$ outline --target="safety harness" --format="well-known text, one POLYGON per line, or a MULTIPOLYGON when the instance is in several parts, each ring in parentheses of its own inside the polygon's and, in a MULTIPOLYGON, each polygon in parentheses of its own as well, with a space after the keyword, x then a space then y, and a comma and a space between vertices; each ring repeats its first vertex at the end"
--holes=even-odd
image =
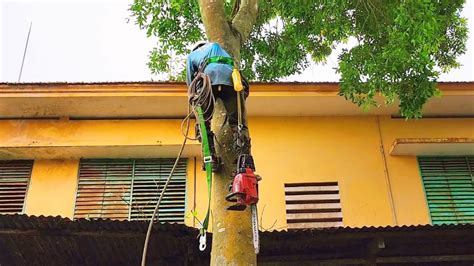
POLYGON ((211 188, 212 184, 212 172, 213 168, 212 165, 215 160, 212 153, 213 149, 211 146, 209 137, 213 138, 213 134, 207 130, 205 116, 204 118, 204 113, 209 107, 209 101, 213 101, 212 88, 209 76, 203 73, 200 66, 200 71, 196 73, 196 75, 189 87, 188 92, 189 103, 195 113, 199 130, 200 140, 202 144, 202 151, 204 166, 204 170, 206 171, 206 175, 208 191, 208 206, 206 215, 200 229, 199 248, 203 252, 206 247, 206 234, 208 230, 210 214, 211 188), (204 111, 202 107, 208 105, 204 111))
POLYGON ((202 224, 202 228, 200 230, 200 243, 199 247, 201 251, 204 251, 206 247, 206 233, 208 229, 209 224, 210 210, 211 192, 212 184, 212 157, 208 139, 208 136, 202 109, 200 106, 197 106, 196 109, 198 117, 198 120, 201 130, 202 145, 203 159, 205 166, 206 175, 208 192, 208 206, 206 215, 204 220, 202 224))
POLYGON ((236 145, 241 152, 238 158, 237 169, 236 174, 230 188, 230 193, 226 196, 226 200, 237 203, 227 209, 230 210, 244 210, 247 206, 251 206, 253 236, 255 252, 257 255, 259 251, 258 220, 256 203, 258 202, 258 195, 257 182, 261 179, 254 174, 255 168, 252 156, 249 154, 250 148, 246 149, 245 145, 249 145, 243 133, 244 125, 243 121, 242 94, 243 89, 242 78, 238 69, 234 66, 234 62, 232 58, 219 56, 209 58, 201 65, 188 90, 189 102, 195 112, 199 129, 201 139, 204 168, 206 175, 208 191, 208 207, 206 215, 200 229, 199 246, 200 251, 204 251, 206 247, 206 234, 208 230, 209 223, 211 194, 213 163, 218 163, 218 158, 214 154, 213 140, 208 139, 214 137, 211 131, 208 131, 204 114, 209 110, 203 110, 203 106, 214 100, 210 78, 204 72, 205 67, 210 63, 219 63, 233 66, 232 78, 235 90, 237 94, 237 102, 238 120, 236 145), (247 151, 248 153, 244 153, 241 151, 247 151))
POLYGON ((232 67, 234 67, 234 61, 232 58, 223 56, 215 56, 213 57, 209 57, 205 62, 205 66, 206 66, 211 63, 219 63, 228 65, 232 67))

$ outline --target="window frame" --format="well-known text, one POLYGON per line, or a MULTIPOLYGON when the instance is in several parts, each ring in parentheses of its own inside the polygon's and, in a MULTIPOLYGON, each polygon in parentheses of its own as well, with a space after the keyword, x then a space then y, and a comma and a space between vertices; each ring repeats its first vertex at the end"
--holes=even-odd
MULTIPOLYGON (((462 221, 456 221, 454 222, 450 221, 444 222, 440 219, 433 219, 433 212, 431 204, 437 204, 430 201, 428 193, 430 193, 427 188, 427 183, 429 183, 425 181, 426 174, 423 173, 422 164, 430 161, 433 162, 437 160, 441 165, 446 163, 445 159, 446 160, 464 160, 467 171, 466 173, 471 176, 471 186, 474 186, 474 173, 471 164, 474 164, 474 156, 470 155, 458 155, 436 156, 431 155, 427 156, 416 156, 418 166, 418 170, 420 179, 423 189, 426 204, 428 212, 429 220, 430 224, 463 224, 462 218, 457 218, 459 211, 456 210, 456 204, 460 199, 453 199, 451 193, 452 191, 448 181, 449 173, 446 173, 446 179, 447 184, 446 188, 449 189, 451 200, 454 206, 452 211, 451 216, 454 216, 456 220, 460 219, 462 221), (424 160, 426 162, 421 162, 424 160)), ((474 196, 474 191, 471 195, 474 196)), ((474 222, 468 222, 466 223, 474 223, 474 222)))
MULTIPOLYGON (((136 169, 138 163, 149 164, 156 160, 156 165, 150 167, 159 167, 161 172, 161 167, 168 167, 170 171, 175 159, 173 158, 129 158, 125 159, 119 158, 82 158, 79 163, 77 178, 76 194, 73 213, 73 220, 84 218, 89 219, 105 219, 135 221, 147 220, 151 217, 152 211, 148 210, 144 212, 144 217, 140 218, 134 217, 136 210, 134 210, 134 200, 139 194, 134 192, 137 188, 137 181, 148 182, 158 182, 164 184, 169 174, 169 171, 164 172, 157 176, 159 178, 151 178, 147 179, 142 176, 137 176, 136 169), (103 175, 104 185, 103 183, 104 190, 101 200, 96 202, 97 206, 100 204, 101 208, 94 209, 102 212, 98 215, 91 215, 91 218, 84 216, 89 214, 78 214, 78 201, 81 191, 80 185, 82 180, 84 183, 84 176, 81 180, 81 172, 82 166, 86 163, 100 163, 107 165, 116 163, 122 167, 126 166, 127 160, 131 165, 130 178, 125 180, 126 186, 130 186, 120 196, 128 210, 126 218, 107 217, 108 215, 102 213, 106 204, 103 203, 108 200, 105 194, 114 192, 107 192, 107 180, 108 174, 101 171, 98 175, 103 175), (123 161, 122 165, 119 161, 123 161)), ((160 222, 184 223, 186 219, 187 200, 188 189, 187 185, 188 181, 188 158, 181 158, 175 173, 181 171, 179 179, 171 180, 171 185, 173 181, 179 183, 178 187, 185 187, 179 189, 178 193, 182 193, 182 199, 176 200, 183 202, 175 204, 180 206, 176 209, 182 209, 182 213, 182 217, 178 215, 167 217, 173 219, 179 216, 179 220, 170 220, 161 217, 160 222)), ((155 206, 158 196, 162 189, 162 185, 160 185, 156 195, 156 200, 151 200, 152 204, 144 206, 155 206)), ((153 190, 153 187, 147 188, 143 190, 149 190, 153 190)), ((159 210, 168 210, 163 207, 159 210)), ((166 192, 164 199, 166 201, 166 192)), ((175 212, 181 212, 179 210, 175 212)))

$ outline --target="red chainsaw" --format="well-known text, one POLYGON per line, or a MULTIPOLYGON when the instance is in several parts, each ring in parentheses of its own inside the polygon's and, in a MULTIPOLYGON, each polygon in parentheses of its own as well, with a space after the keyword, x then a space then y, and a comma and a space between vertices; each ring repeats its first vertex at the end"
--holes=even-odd
POLYGON ((228 206, 228 210, 234 210, 241 211, 245 210, 247 206, 258 203, 258 195, 257 184, 258 180, 256 176, 251 168, 246 168, 244 172, 240 172, 235 176, 231 186, 231 192, 226 196, 226 200, 238 203, 229 207, 228 206))
POLYGON ((226 196, 226 200, 230 202, 235 202, 236 204, 229 207, 226 209, 231 210, 242 211, 246 209, 246 207, 258 203, 258 186, 259 176, 255 175, 254 172, 255 169, 252 156, 244 154, 239 156, 237 167, 237 172, 229 189, 230 193, 226 196))
POLYGON ((245 210, 247 206, 251 206, 252 227, 255 252, 257 255, 259 252, 258 220, 257 203, 259 199, 258 194, 258 182, 262 178, 254 173, 255 168, 252 156, 245 154, 239 155, 237 166, 237 172, 230 187, 230 193, 226 196, 226 200, 237 203, 227 208, 228 210, 241 211, 245 210))

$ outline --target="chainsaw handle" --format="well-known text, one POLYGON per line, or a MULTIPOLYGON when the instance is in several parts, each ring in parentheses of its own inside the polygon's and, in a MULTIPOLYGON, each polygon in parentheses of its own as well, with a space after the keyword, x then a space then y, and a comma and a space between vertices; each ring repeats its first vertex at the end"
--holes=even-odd
POLYGON ((237 202, 237 199, 235 197, 239 196, 241 197, 245 196, 245 194, 241 192, 233 192, 235 193, 230 193, 227 195, 226 195, 225 199, 230 202, 237 202))

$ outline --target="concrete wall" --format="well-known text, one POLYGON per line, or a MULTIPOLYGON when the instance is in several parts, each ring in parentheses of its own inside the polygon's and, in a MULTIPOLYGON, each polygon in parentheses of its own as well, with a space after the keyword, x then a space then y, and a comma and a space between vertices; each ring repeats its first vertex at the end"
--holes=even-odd
POLYGON ((427 204, 419 171, 417 159, 415 156, 392 156, 388 154, 390 148, 395 139, 400 138, 474 138, 474 119, 462 118, 445 119, 441 118, 436 119, 432 118, 406 121, 403 119, 392 119, 383 116, 380 120, 381 132, 387 160, 387 166, 390 178, 396 216, 399 225, 408 224, 421 224, 430 223, 430 219, 428 211, 427 204))
MULTIPOLYGON (((284 184, 295 182, 337 181, 339 184, 344 226, 372 226, 423 224, 429 223, 429 216, 415 156, 391 156, 388 151, 396 138, 474 137, 473 119, 425 119, 409 121, 387 117, 364 116, 360 117, 253 117, 249 119, 249 125, 257 171, 261 175, 259 211, 263 227, 269 229, 284 229, 286 225, 284 184)), ((48 147, 60 144, 75 146, 80 151, 86 144, 117 143, 132 145, 160 140, 163 146, 180 143, 179 120, 115 120, 75 121, 7 120, 0 122, 0 148, 41 142, 43 151, 47 153, 48 147)), ((62 160, 43 159, 35 161, 25 208, 27 214, 41 215, 59 215, 72 218, 74 208, 79 158, 70 158, 62 160)), ((187 212, 186 225, 199 226, 189 214, 194 205, 201 221, 207 208, 207 187, 199 155, 194 163, 195 155, 188 155, 187 212)), ((84 156, 94 154, 94 150, 88 149, 84 156)), ((38 147, 31 147, 33 155, 38 147)), ((107 157, 114 158, 114 150, 107 157)))
POLYGON ((251 132, 257 169, 263 178, 260 188, 262 199, 259 204, 260 213, 264 208, 264 216, 263 225, 268 227, 275 223, 275 229, 285 228, 286 224, 284 183, 305 182, 337 181, 339 185, 344 225, 351 226, 376 225, 385 225, 392 224, 390 206, 387 188, 385 184, 383 162, 379 150, 379 140, 376 122, 376 118, 353 117, 337 118, 326 117, 314 118, 257 118, 250 121, 251 132))
POLYGON ((26 199, 25 212, 30 215, 45 215, 60 216, 72 218, 74 213, 75 195, 76 195, 79 160, 35 160, 34 163, 26 199))

